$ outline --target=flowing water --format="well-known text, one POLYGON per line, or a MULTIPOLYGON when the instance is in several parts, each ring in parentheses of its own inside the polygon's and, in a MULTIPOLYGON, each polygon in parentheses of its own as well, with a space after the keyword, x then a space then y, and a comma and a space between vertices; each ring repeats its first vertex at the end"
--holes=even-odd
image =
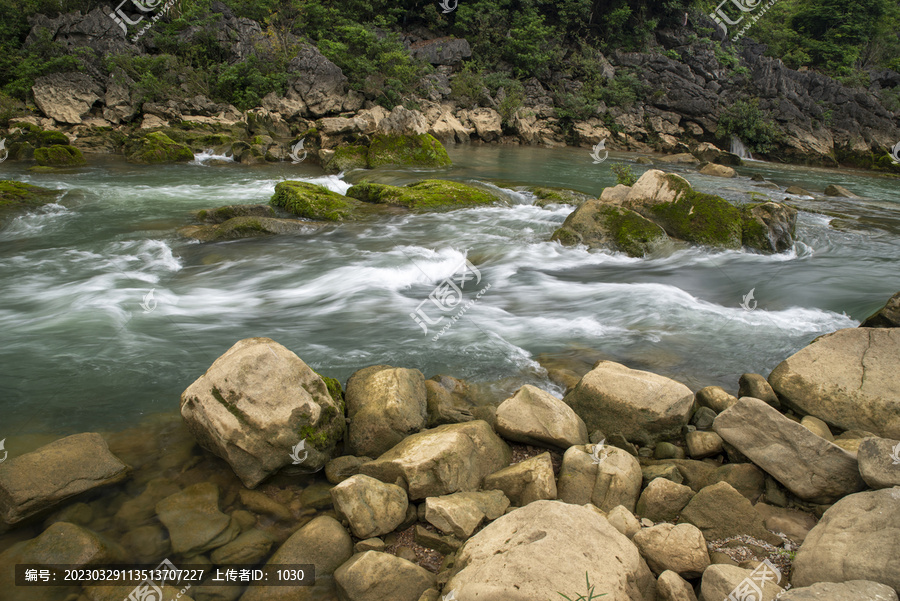
MULTIPOLYGON (((741 372, 765 373, 820 334, 856 325, 899 289, 900 227, 898 181, 859 173, 752 163, 730 181, 675 167, 697 188, 741 203, 764 195, 782 201, 786 194, 758 186, 746 176, 756 172, 783 186, 794 184, 820 194, 828 183, 842 184, 865 198, 860 200, 789 197, 802 208, 795 248, 778 256, 677 246, 645 259, 558 245, 547 240, 573 208, 562 204, 539 209, 522 185, 563 186, 596 195, 615 180, 609 166, 634 158, 616 153, 605 164, 593 165, 588 150, 476 146, 449 149, 456 166, 447 171, 393 170, 325 176, 313 165, 287 163, 252 167, 210 161, 206 154, 190 165, 139 167, 114 158, 94 159, 89 169, 34 175, 11 161, 2 165, 2 176, 67 191, 60 202, 16 219, 0 233, 0 436, 124 429, 150 414, 177 411, 180 393, 236 340, 265 335, 288 347, 319 372, 344 380, 355 370, 375 363, 417 368, 429 376, 442 373, 493 386, 499 398, 527 381, 561 394, 537 359, 603 357, 676 378, 695 389, 716 383, 734 391, 741 372), (191 222, 191 211, 230 204, 267 202, 279 180, 313 181, 341 193, 364 176, 374 181, 399 184, 434 176, 481 183, 504 191, 508 205, 426 214, 400 214, 326 228, 310 234, 202 244, 179 239, 174 230, 191 222), (453 275, 468 257, 482 278, 463 287, 464 302, 474 301, 478 289, 488 288, 444 334, 434 339, 449 318, 425 332, 410 316, 440 282, 453 275)), ((435 320, 439 313, 430 300, 421 308, 435 320)))

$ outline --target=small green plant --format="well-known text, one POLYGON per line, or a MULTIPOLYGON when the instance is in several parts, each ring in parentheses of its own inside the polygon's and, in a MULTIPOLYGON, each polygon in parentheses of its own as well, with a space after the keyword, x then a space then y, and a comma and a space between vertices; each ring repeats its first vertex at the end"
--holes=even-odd
POLYGON ((606 593, 598 594, 594 594, 594 585, 590 585, 588 574, 586 571, 585 575, 586 579, 586 592, 575 597, 571 597, 559 592, 556 593, 568 601, 590 601, 606 595, 606 593))
POLYGON ((611 169, 616 176, 616 183, 628 186, 632 186, 636 183, 637 178, 633 172, 630 165, 613 164, 611 169))
POLYGON ((776 551, 776 555, 784 556, 788 558, 789 560, 793 561, 796 556, 796 551, 783 549, 779 549, 776 551))

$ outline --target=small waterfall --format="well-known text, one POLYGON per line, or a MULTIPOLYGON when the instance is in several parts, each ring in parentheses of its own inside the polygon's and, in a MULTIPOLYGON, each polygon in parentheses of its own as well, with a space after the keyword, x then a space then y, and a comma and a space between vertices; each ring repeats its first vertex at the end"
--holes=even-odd
POLYGON ((753 158, 751 154, 746 148, 740 139, 735 136, 731 136, 731 153, 737 155, 742 159, 753 160, 753 158))

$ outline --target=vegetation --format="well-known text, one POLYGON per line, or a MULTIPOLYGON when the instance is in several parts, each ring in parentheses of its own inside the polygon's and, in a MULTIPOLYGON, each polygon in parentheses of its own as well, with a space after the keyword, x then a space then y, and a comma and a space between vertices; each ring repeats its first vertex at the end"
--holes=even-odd
POLYGON ((562 593, 556 593, 568 601, 590 601, 606 595, 607 593, 595 594, 594 590, 595 586, 590 584, 589 579, 587 571, 585 575, 586 579, 586 592, 574 597, 570 597, 562 593))
POLYGON ((611 169, 616 176, 616 183, 619 184, 631 187, 636 183, 638 178, 634 174, 630 165, 616 164, 612 164, 611 169))
POLYGON ((722 111, 718 124, 718 134, 720 138, 727 139, 733 135, 741 139, 752 152, 768 153, 774 150, 781 136, 773 121, 759 108, 759 100, 754 98, 750 100, 739 100, 722 111))

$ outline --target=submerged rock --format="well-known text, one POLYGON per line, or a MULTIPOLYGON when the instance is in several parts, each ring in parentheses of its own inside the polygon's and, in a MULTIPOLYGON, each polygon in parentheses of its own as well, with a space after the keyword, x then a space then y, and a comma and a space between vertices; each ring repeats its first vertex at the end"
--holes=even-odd
POLYGON ((405 559, 386 553, 374 551, 368 551, 353 556, 333 574, 340 598, 349 601, 383 601, 389 599, 393 601, 418 601, 423 593, 435 584, 435 576, 423 568, 405 559))
POLYGON ((5 225, 6 221, 21 211, 37 208, 45 204, 52 203, 62 192, 12 180, 0 180, 0 228, 5 225))
POLYGON ((129 139, 125 144, 126 159, 131 163, 154 164, 188 162, 194 160, 194 154, 188 146, 176 142, 164 133, 156 131, 138 137, 129 139))
POLYGON ((186 226, 178 230, 179 235, 202 242, 215 242, 273 235, 298 234, 307 234, 317 231, 326 224, 296 219, 284 219, 265 217, 251 217, 236 217, 216 225, 198 225, 186 226))
POLYGON ((583 204, 567 217, 563 225, 552 234, 551 240, 557 241, 566 246, 584 244, 592 248, 605 248, 624 252, 630 256, 639 257, 646 255, 667 239, 666 233, 661 227, 632 210, 616 206, 610 206, 603 200, 590 200, 583 204))
POLYGON ((591 195, 569 189, 552 187, 536 186, 532 186, 524 189, 536 197, 535 206, 543 207, 552 204, 566 204, 579 206, 590 200, 595 199, 591 195))
POLYGON ((772 202, 746 205, 741 208, 742 224, 742 245, 766 252, 781 252, 789 250, 793 247, 798 211, 793 208, 783 204, 772 202))
POLYGON ((370 168, 386 165, 429 167, 450 167, 452 163, 443 145, 431 135, 426 133, 405 135, 397 134, 376 134, 368 148, 367 163, 370 168))
POLYGON ((328 221, 344 221, 352 218, 353 209, 358 205, 357 201, 348 198, 332 191, 323 186, 297 181, 284 181, 276 185, 275 192, 270 201, 271 205, 285 210, 299 217, 315 220, 328 221))
POLYGON ((495 204, 501 200, 497 196, 481 188, 447 180, 425 180, 401 187, 382 184, 366 183, 355 185, 348 190, 347 196, 368 203, 402 206, 411 209, 443 209, 495 204))
POLYGON ((207 482, 194 485, 164 499, 157 504, 157 512, 160 520, 168 530, 174 552, 186 556, 199 554, 222 547, 236 538, 240 532, 240 528, 235 519, 219 510, 219 491, 217 485, 207 482))
POLYGON ((62 167, 87 165, 87 162, 79 149, 67 144, 63 145, 58 144, 52 146, 35 149, 34 154, 35 159, 40 166, 62 167))

